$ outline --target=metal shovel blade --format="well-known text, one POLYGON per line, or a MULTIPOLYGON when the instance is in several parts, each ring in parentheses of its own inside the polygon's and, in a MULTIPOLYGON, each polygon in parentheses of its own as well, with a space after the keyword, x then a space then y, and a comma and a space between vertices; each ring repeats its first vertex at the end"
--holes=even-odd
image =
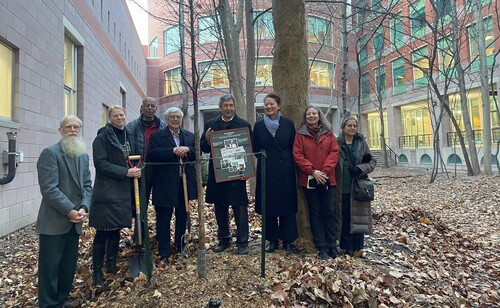
POLYGON ((146 257, 142 252, 142 247, 139 247, 136 254, 130 257, 129 256, 128 263, 129 271, 132 278, 135 278, 139 276, 141 272, 146 273, 147 264, 146 257))

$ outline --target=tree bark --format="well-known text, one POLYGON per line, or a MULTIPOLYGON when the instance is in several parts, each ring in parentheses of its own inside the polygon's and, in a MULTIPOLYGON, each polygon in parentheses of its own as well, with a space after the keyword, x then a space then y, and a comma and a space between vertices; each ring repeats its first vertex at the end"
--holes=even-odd
MULTIPOLYGON (((282 111, 285 116, 293 120, 297 126, 308 103, 308 55, 306 33, 306 25, 305 4, 305 0, 273 0, 273 21, 275 32, 275 48, 272 71, 274 91, 281 97, 283 102, 282 111)), ((297 215, 297 220, 299 236, 309 240, 312 238, 309 223, 306 203, 301 189, 298 189, 299 205, 299 209, 297 215)))

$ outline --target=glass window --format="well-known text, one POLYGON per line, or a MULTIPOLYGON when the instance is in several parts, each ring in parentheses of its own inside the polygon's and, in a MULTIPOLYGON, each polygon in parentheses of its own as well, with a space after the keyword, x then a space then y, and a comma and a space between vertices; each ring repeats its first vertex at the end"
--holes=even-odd
POLYGON ((452 36, 450 35, 438 41, 438 59, 439 63, 440 75, 441 80, 448 78, 453 78, 455 74, 454 52, 452 41, 452 36))
POLYGON ((107 124, 108 120, 108 111, 109 107, 103 104, 102 103, 101 118, 101 126, 103 127, 107 124))
POLYGON ((170 95, 182 93, 182 89, 181 80, 182 82, 180 68, 176 68, 169 70, 165 71, 164 75, 165 79, 165 96, 170 95))
POLYGON ((180 48, 180 39, 179 35, 180 35, 178 26, 174 26, 164 31, 164 54, 168 54, 179 50, 180 48))
POLYGON ((391 45, 393 50, 398 49, 403 46, 403 23, 402 16, 401 12, 396 14, 396 17, 392 18, 390 21, 390 35, 391 45))
POLYGON ((73 41, 66 36, 65 35, 64 44, 64 115, 77 115, 77 48, 73 41))
POLYGON ((212 62, 208 62, 200 63, 200 75, 202 76, 201 87, 202 89, 211 88, 220 88, 229 87, 229 81, 226 67, 223 61, 214 61, 212 62))
MULTIPOLYGON (((381 134, 381 125, 380 116, 378 112, 368 113, 368 136, 367 140, 371 149, 381 149, 381 142, 380 138, 381 134)), ((388 129, 387 112, 385 111, 383 112, 384 128, 384 138, 386 139, 386 143, 388 143, 388 129)))
POLYGON ((158 56, 157 50, 158 48, 158 39, 156 36, 155 39, 154 37, 149 45, 149 57, 153 58, 157 58, 158 56))
POLYGON ((218 32, 216 20, 215 21, 214 16, 204 16, 206 17, 202 17, 198 18, 199 41, 200 44, 204 44, 218 42, 218 32))
POLYGON ((406 140, 407 145, 414 147, 429 147, 433 145, 432 136, 432 127, 429 112, 426 101, 421 101, 410 105, 401 107, 402 132, 404 136, 411 136, 413 137, 406 140))
POLYGON ((380 26, 376 31, 373 42, 374 50, 375 54, 378 59, 381 55, 383 51, 384 45, 384 41, 383 30, 380 26))
POLYGON ((405 61, 402 57, 392 62, 392 73, 393 77, 392 79, 394 91, 395 95, 396 94, 402 93, 406 91, 405 68, 405 61))
POLYGON ((364 73, 361 77, 361 98, 362 102, 368 102, 370 99, 370 77, 369 73, 364 73))
POLYGON ((376 90, 378 95, 383 98, 386 97, 386 77, 385 66, 381 66, 375 69, 375 74, 376 90))
MULTIPOLYGON (((492 18, 484 19, 485 41, 485 50, 487 58, 487 66, 490 67, 493 65, 494 56, 495 52, 493 27, 492 18)), ((479 68, 479 43, 478 38, 477 24, 472 24, 468 29, 469 35, 470 55, 470 59, 472 62, 472 70, 477 71, 479 68)))
POLYGON ((439 0, 441 1, 436 1, 436 8, 438 20, 438 22, 445 24, 451 21, 452 7, 452 1, 448 0, 439 0))
POLYGON ((270 39, 274 39, 275 34, 274 31, 274 27, 273 22, 272 13, 273 12, 269 11, 263 13, 258 11, 254 13, 254 17, 258 16, 254 26, 254 33, 256 40, 270 39))
POLYGON ((328 20, 321 18, 312 16, 308 16, 308 42, 323 44, 330 46, 332 46, 332 35, 330 23, 328 20))
POLYGON ((365 1, 363 0, 357 2, 357 14, 356 14, 358 19, 357 20, 357 26, 360 27, 365 23, 366 13, 366 9, 367 5, 365 1))
POLYGON ((427 77, 430 69, 428 55, 428 49, 426 45, 412 53, 412 63, 416 66, 413 66, 413 74, 414 86, 415 88, 424 86, 428 84, 428 80, 427 77))
MULTIPOLYGON (((466 8, 468 13, 475 11, 475 7, 476 3, 477 0, 466 0, 466 8)), ((490 4, 493 1, 491 0, 481 0, 481 4, 483 7, 490 4)))
POLYGON ((411 23, 412 35, 417 38, 422 36, 425 34, 426 20, 425 8, 424 4, 424 0, 418 0, 411 4, 411 12, 410 17, 411 23))
POLYGON ((332 87, 333 81, 333 64, 331 63, 320 61, 315 61, 311 64, 310 75, 310 86, 321 87, 326 87, 328 88, 332 87))
POLYGON ((256 78, 255 85, 262 86, 271 85, 273 84, 272 79, 272 67, 273 59, 271 58, 258 58, 257 61, 256 74, 256 78))
POLYGON ((359 57, 360 65, 361 67, 365 66, 368 62, 368 57, 367 38, 365 37, 361 37, 358 42, 359 46, 358 45, 359 53, 359 57))
POLYGON ((13 50, 1 43, 0 44, 0 118, 6 118, 10 120, 12 116, 12 106, 13 78, 14 52, 13 50))

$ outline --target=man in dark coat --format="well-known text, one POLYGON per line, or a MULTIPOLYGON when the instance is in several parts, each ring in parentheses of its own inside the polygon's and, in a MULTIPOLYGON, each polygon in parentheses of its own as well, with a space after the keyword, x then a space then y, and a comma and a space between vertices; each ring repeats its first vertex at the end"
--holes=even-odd
MULTIPOLYGON (((156 99, 151 97, 147 97, 143 99, 140 109, 140 115, 137 119, 131 120, 126 126, 127 132, 128 130, 135 141, 135 149, 132 150, 142 157, 143 161, 147 161, 147 155, 150 138, 152 134, 167 126, 166 122, 155 115, 158 108, 158 103, 156 99)), ((152 187, 152 165, 146 165, 144 172, 143 170, 144 176, 139 181, 145 180, 145 193, 147 197, 148 203, 152 187)), ((143 235, 144 235, 148 227, 143 224, 141 225, 144 226, 143 235)), ((148 213, 143 209, 142 214, 148 213)), ((135 213, 135 208, 133 208, 133 212, 135 213)), ((134 241, 136 236, 134 232, 134 241)))
MULTIPOLYGON (((231 246, 231 234, 229 228, 229 206, 232 206, 237 228, 237 240, 238 254, 248 254, 249 225, 248 224, 248 198, 246 190, 246 181, 239 179, 220 183, 216 183, 213 163, 210 159, 209 166, 209 174, 207 182, 206 202, 215 204, 215 214, 218 226, 218 238, 219 242, 213 251, 218 252, 222 252, 231 246)), ((203 133, 201 139, 201 150, 206 153, 211 153, 210 137, 213 131, 227 130, 231 129, 247 127, 251 135, 251 127, 248 122, 238 117, 235 113, 236 108, 234 95, 227 94, 220 97, 219 103, 220 115, 215 118, 210 120, 205 124, 203 133)))
POLYGON ((165 111, 165 118, 168 124, 166 128, 152 134, 148 151, 148 157, 149 161, 167 163, 160 165, 153 165, 153 203, 155 207, 156 215, 157 238, 160 258, 165 261, 170 255, 170 221, 175 207, 175 244, 177 252, 181 251, 183 245, 183 241, 182 237, 186 230, 186 212, 182 177, 183 167, 186 174, 188 194, 188 199, 192 200, 197 198, 197 192, 195 170, 194 165, 188 163, 195 161, 195 143, 194 134, 181 128, 182 123, 183 113, 178 107, 171 107, 165 111))
POLYGON ((63 305, 68 305, 67 298, 71 290, 77 263, 79 236, 82 230, 82 222, 89 208, 92 191, 92 185, 89 167, 89 157, 85 152, 86 148, 80 134, 82 122, 77 116, 67 116, 62 121, 59 128, 62 138, 60 142, 43 150, 37 162, 38 179, 42 197, 41 204, 36 224, 36 229, 39 234, 38 291, 39 307, 59 307, 63 305))

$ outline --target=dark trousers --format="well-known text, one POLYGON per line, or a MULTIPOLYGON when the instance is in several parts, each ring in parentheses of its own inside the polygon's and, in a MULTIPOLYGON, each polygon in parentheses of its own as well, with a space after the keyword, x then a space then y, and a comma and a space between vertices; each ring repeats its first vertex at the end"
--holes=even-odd
MULTIPOLYGON (((161 207, 155 206, 156 218, 156 225, 157 233, 158 251, 160 257, 170 257, 170 223, 174 209, 173 207, 161 207)), ((182 237, 185 233, 187 225, 186 221, 187 215, 182 196, 182 202, 180 202, 178 207, 175 208, 175 227, 174 242, 176 247, 177 253, 181 251, 183 243, 182 237)))
POLYGON ((324 191, 318 191, 314 189, 308 189, 303 187, 308 207, 309 215, 309 220, 314 244, 317 249, 327 249, 336 247, 336 242, 335 211, 335 201, 336 189, 334 186, 330 186, 328 190, 324 191))
POLYGON ((277 241, 280 239, 285 242, 293 242, 298 236, 298 234, 295 214, 290 215, 280 216, 266 216, 266 240, 273 242, 277 241))
POLYGON ((93 243, 93 249, 97 249, 97 250, 101 249, 103 251, 102 256, 104 256, 104 254, 117 256, 118 251, 119 247, 120 233, 120 229, 108 231, 102 230, 96 230, 93 243), (104 252, 105 249, 105 254, 104 252))
POLYGON ((67 298, 71 290, 77 264, 79 236, 76 232, 74 225, 67 234, 57 235, 49 235, 39 234, 39 251, 38 274, 38 289, 39 307, 60 307, 67 298))
POLYGON ((342 194, 342 229, 340 243, 340 248, 351 251, 355 251, 363 249, 364 243, 364 234, 361 233, 357 234, 352 234, 350 231, 351 216, 350 215, 350 194, 342 194))
MULTIPOLYGON (((236 225, 237 229, 236 243, 238 247, 247 247, 249 238, 248 210, 247 206, 232 206, 233 211, 236 225)), ((230 244, 231 240, 231 235, 229 227, 229 205, 215 204, 215 213, 216 219, 218 226, 218 238, 219 242, 223 243, 230 244)))

